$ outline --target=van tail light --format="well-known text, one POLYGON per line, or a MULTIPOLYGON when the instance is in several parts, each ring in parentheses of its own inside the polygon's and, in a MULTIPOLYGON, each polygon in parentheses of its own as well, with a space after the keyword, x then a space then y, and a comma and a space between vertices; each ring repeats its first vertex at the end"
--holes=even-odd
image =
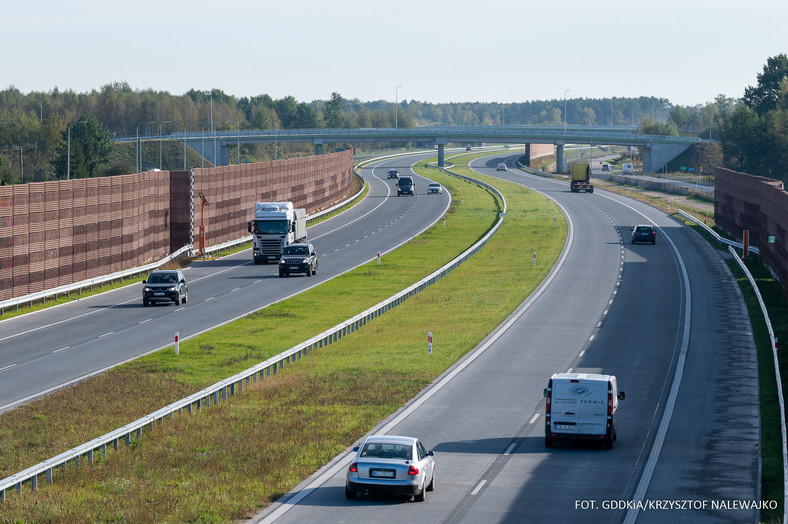
POLYGON ((611 392, 609 392, 608 395, 608 416, 612 416, 613 412, 613 397, 611 392))
POLYGON ((357 473, 358 471, 358 465, 356 461, 349 466, 349 471, 352 472, 357 473))
POLYGON ((409 466, 408 475, 418 475, 419 473, 419 469, 412 465, 409 466))

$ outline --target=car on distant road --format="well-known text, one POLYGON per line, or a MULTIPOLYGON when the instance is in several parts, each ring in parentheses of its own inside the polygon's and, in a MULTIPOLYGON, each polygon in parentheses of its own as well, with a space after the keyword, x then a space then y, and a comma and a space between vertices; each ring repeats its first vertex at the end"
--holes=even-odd
POLYGON ((611 170, 611 166, 608 164, 602 164, 601 168, 602 172, 610 172, 611 170))
POLYGON ((356 453, 347 471, 345 493, 347 499, 355 499, 359 493, 382 493, 394 495, 413 496, 416 502, 424 501, 426 492, 435 489, 435 470, 434 453, 427 450, 417 438, 404 436, 374 435, 366 438, 360 446, 353 449, 356 453))
POLYGON ((408 194, 414 197, 414 184, 412 176, 402 176, 398 178, 397 185, 397 196, 408 194))
POLYGON ((648 243, 655 244, 656 234, 655 226, 642 224, 635 226, 632 230, 632 236, 631 241, 633 245, 637 242, 643 242, 648 243))
POLYGON ((496 169, 496 171, 507 171, 507 167, 505 163, 498 163, 496 169))
POLYGON ((164 302, 172 302, 176 305, 185 304, 188 300, 188 289, 185 277, 180 269, 174 270, 155 270, 143 281, 142 298, 143 306, 148 306, 153 303, 164 302))
POLYGON ((397 179, 399 175, 398 172, 398 170, 394 169, 389 169, 387 178, 392 178, 397 179))
POLYGON ((288 276, 293 273, 304 273, 308 277, 317 274, 318 265, 316 251, 311 243, 295 243, 285 247, 279 262, 279 276, 282 277, 288 276))
POLYGON ((440 183, 435 182, 431 182, 428 186, 427 190, 427 194, 432 193, 442 194, 443 189, 440 183))

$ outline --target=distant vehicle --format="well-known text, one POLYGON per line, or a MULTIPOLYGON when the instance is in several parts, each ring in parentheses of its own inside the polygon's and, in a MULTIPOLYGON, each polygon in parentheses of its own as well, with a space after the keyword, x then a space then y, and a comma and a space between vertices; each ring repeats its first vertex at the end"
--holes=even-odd
POLYGON ((505 163, 502 162, 497 164, 496 171, 507 171, 507 167, 505 163))
POLYGON ((594 187, 590 182, 590 167, 588 163, 576 163, 571 165, 570 177, 571 175, 570 188, 571 192, 576 192, 585 191, 593 193, 594 187))
POLYGON ((393 178, 397 179, 399 177, 398 170, 394 169, 389 169, 387 178, 393 178))
POLYGON ((602 164, 601 168, 602 172, 610 172, 611 170, 611 166, 608 164, 602 164))
POLYGON ((655 244, 656 234, 655 226, 642 224, 635 226, 632 230, 632 236, 631 240, 632 244, 639 242, 643 242, 648 243, 655 244))
POLYGON ((470 146, 466 146, 466 151, 471 151, 472 149, 472 147, 470 146))
POLYGON ((185 304, 188 300, 188 290, 186 280, 181 270, 155 270, 143 281, 142 298, 143 306, 148 307, 151 303, 164 302, 172 302, 176 305, 185 304))
POLYGON ((442 194, 443 189, 440 183, 435 182, 431 182, 428 186, 427 191, 428 195, 430 193, 435 193, 442 194))
POLYGON ((545 401, 545 447, 553 447, 554 443, 560 439, 592 439, 602 442, 606 449, 611 449, 617 437, 618 402, 626 397, 624 392, 618 392, 616 376, 586 373, 556 373, 549 379, 548 386, 544 391, 545 401))
POLYGON ((373 492, 397 495, 413 496, 415 501, 420 502, 424 501, 426 492, 434 489, 435 468, 434 453, 427 450, 417 438, 402 436, 374 435, 366 438, 360 447, 353 449, 357 452, 347 471, 345 493, 347 499, 355 499, 359 493, 373 492))
POLYGON ((318 265, 316 251, 311 243, 299 243, 289 245, 284 248, 282 256, 279 262, 279 276, 284 277, 294 273, 304 273, 308 277, 317 274, 318 265))
POLYGON ((633 169, 634 171, 633 164, 631 163, 626 163, 622 164, 622 174, 633 174, 633 169))
POLYGON ((408 194, 414 197, 414 184, 412 176, 402 176, 398 178, 397 185, 397 196, 408 194))

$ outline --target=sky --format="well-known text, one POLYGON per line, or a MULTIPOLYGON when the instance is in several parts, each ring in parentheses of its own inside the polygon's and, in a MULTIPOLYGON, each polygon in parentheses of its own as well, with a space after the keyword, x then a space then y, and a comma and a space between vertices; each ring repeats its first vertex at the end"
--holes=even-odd
POLYGON ((179 95, 193 89, 206 91, 215 88, 238 98, 266 94, 276 99, 291 95, 301 102, 330 99, 332 92, 360 101, 487 102, 511 103, 538 100, 655 96, 677 105, 706 105, 720 95, 738 99, 753 84, 769 58, 788 51, 788 1, 784 0, 664 0, 648 2, 625 0, 568 0, 535 2, 531 0, 401 0, 389 3, 366 0, 212 0, 136 0, 128 3, 103 0, 27 0, 2 6, 0 89, 14 87, 23 92, 65 90, 85 93, 115 82, 125 82, 135 89, 151 89, 179 95))

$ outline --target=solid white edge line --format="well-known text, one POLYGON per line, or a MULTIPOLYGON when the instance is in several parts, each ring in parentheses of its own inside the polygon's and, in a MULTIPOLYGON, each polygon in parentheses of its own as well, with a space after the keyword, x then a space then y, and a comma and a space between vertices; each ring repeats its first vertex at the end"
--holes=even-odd
MULTIPOLYGON (((564 208, 557 202, 553 201, 563 212, 567 220, 568 230, 566 242, 561 255, 548 276, 515 312, 500 326, 476 349, 471 351, 466 359, 460 362, 431 388, 418 397, 395 417, 379 428, 375 428, 368 434, 386 434, 441 389, 480 356, 510 328, 531 306, 541 295, 555 278, 558 272, 565 262, 571 249, 574 236, 574 228, 571 218, 564 208)), ((272 523, 317 488, 326 482, 345 466, 349 463, 353 455, 347 451, 341 456, 335 457, 336 464, 318 476, 305 488, 293 493, 292 497, 281 503, 274 502, 270 508, 280 505, 260 519, 250 521, 256 524, 272 523)))
MULTIPOLYGON (((675 405, 683 374, 689 343, 691 319, 691 288, 687 270, 685 264, 677 247, 668 234, 663 229, 663 234, 671 246, 678 260, 685 286, 686 303, 685 308, 684 325, 681 348, 675 371, 674 378, 660 424, 646 464, 637 487, 633 496, 633 501, 643 501, 647 491, 662 449, 675 405)), ((624 520, 624 524, 635 524, 639 511, 636 504, 628 511, 624 520)), ((601 195, 630 209, 651 222, 650 218, 633 207, 606 195, 601 195)))

